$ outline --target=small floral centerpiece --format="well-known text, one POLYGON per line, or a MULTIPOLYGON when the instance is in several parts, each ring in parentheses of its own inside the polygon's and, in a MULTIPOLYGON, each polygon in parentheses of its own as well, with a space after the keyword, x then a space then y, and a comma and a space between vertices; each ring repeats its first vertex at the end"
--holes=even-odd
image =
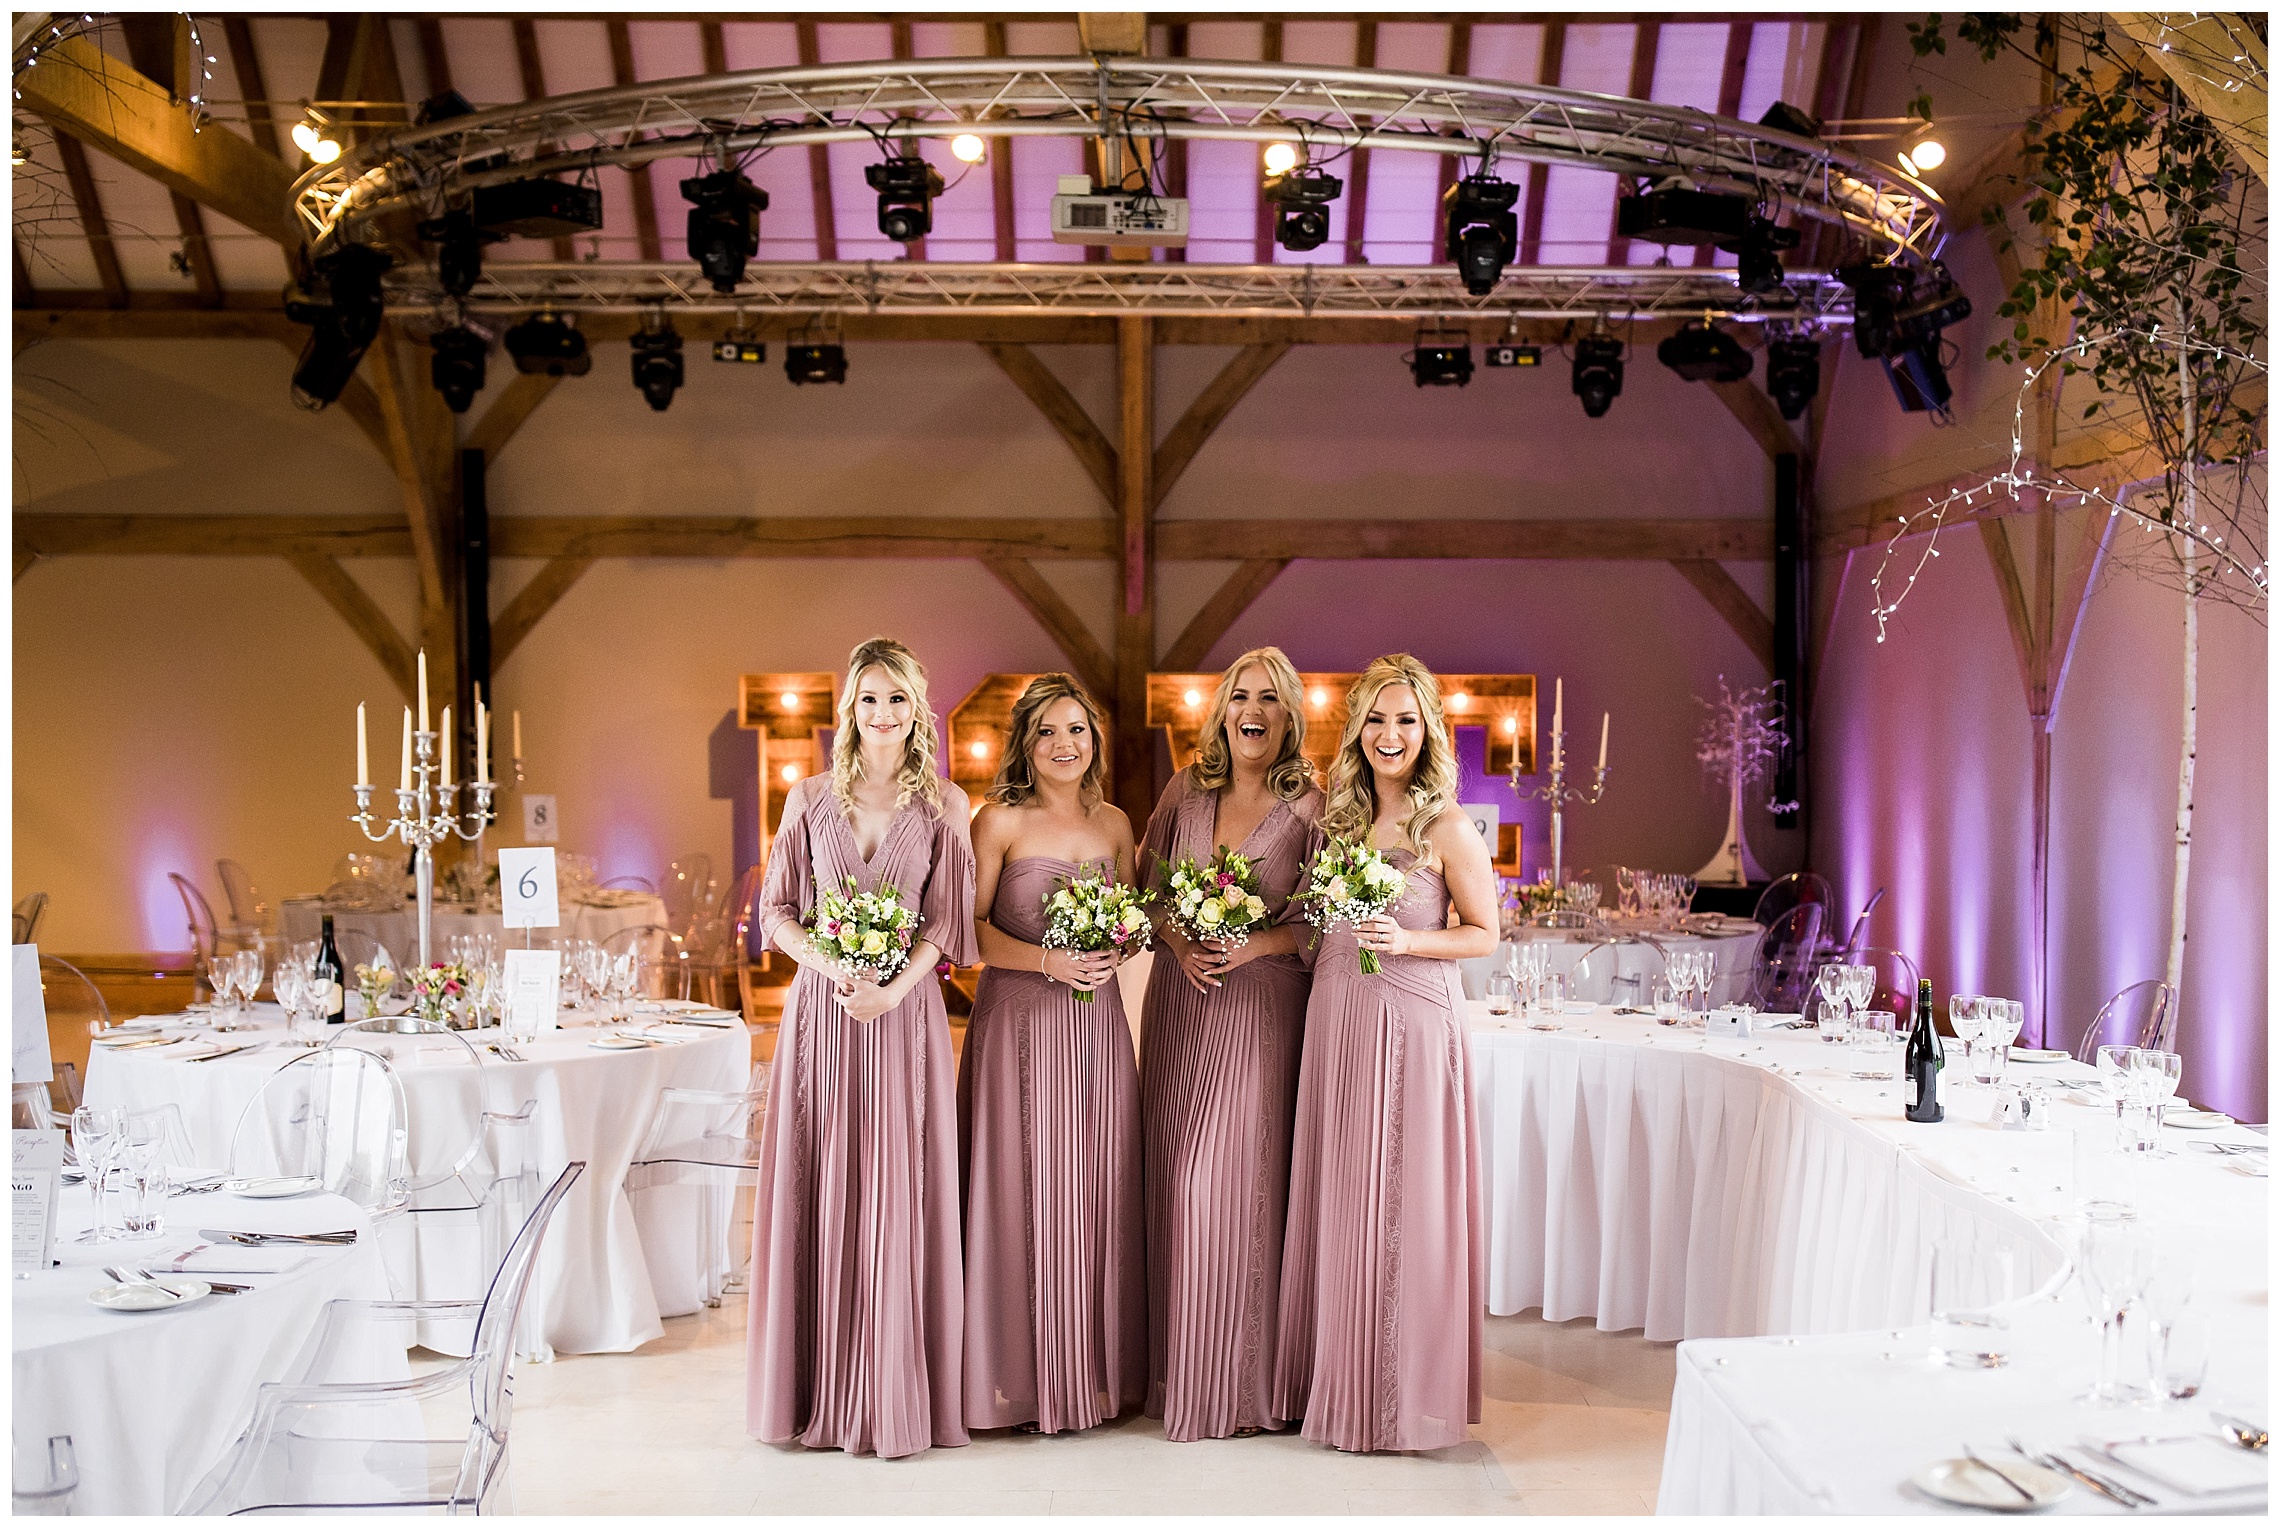
POLYGON ((1222 848, 1210 859, 1200 864, 1191 856, 1183 856, 1169 873, 1168 885, 1171 901, 1170 922, 1185 937, 1193 941, 1216 940, 1228 948, 1240 947, 1267 920, 1267 907, 1261 895, 1257 872, 1251 861, 1231 848, 1222 848))
POLYGON ((851 877, 838 890, 818 887, 815 907, 807 933, 809 945, 851 977, 866 977, 881 985, 892 981, 908 962, 921 919, 916 911, 902 903, 899 890, 891 882, 872 892, 863 892, 851 877))
MULTIPOLYGON (((1315 857, 1309 868, 1307 886, 1295 899, 1304 902, 1307 920, 1323 931, 1340 922, 1353 923, 1382 913, 1400 899, 1406 888, 1406 877, 1363 838, 1332 839, 1315 857)), ((1382 968, 1375 952, 1366 948, 1359 950, 1359 969, 1366 974, 1376 974, 1382 968)))
MULTIPOLYGON (((1043 946, 1081 953, 1112 950, 1122 956, 1148 947, 1153 930, 1145 908, 1150 896, 1136 887, 1108 880, 1096 865, 1074 878, 1064 878, 1056 889, 1045 896, 1047 928, 1042 940, 1043 946)), ((1079 1002, 1092 1002, 1093 992, 1080 989, 1073 994, 1079 1002)))
POLYGON ((354 969, 356 988, 364 1006, 363 1016, 367 1018, 378 1016, 380 1003, 395 984, 397 974, 385 961, 377 960, 371 964, 358 963, 354 969))
POLYGON ((409 987, 413 1000, 412 1012, 416 1017, 456 1028, 460 1002, 469 982, 468 968, 461 962, 435 962, 410 976, 409 987))

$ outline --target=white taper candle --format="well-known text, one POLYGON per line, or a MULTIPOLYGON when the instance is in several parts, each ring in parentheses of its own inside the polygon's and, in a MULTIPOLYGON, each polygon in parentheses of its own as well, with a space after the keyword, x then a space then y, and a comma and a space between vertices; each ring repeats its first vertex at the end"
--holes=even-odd
POLYGON ((1607 760, 1609 720, 1609 713, 1603 711, 1602 729, 1598 759, 1598 769, 1604 773, 1607 760))
POLYGON ((417 691, 419 731, 429 731, 429 705, 428 672, 424 648, 418 652, 417 667, 417 691))
POLYGON ((357 773, 356 782, 359 787, 369 786, 367 711, 365 703, 360 702, 357 708, 357 773))
POLYGON ((400 780, 399 790, 408 791, 412 788, 413 720, 411 708, 407 705, 404 709, 400 780))
POLYGON ((453 785, 455 738, 452 726, 452 707, 448 704, 442 709, 439 742, 441 768, 440 783, 445 786, 453 785))

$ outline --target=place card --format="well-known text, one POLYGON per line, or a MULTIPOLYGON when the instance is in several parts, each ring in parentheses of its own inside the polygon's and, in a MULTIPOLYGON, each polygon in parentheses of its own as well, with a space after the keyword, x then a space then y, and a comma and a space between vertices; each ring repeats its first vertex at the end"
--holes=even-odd
POLYGON ((1752 1033, 1753 1010, 1740 1007, 1726 1006, 1713 1010, 1706 1015, 1704 1030, 1706 1036, 1734 1038, 1748 1038, 1752 1033))
POLYGON ((20 1276, 45 1270, 52 1264, 56 1196, 63 1162, 64 1136, 60 1129, 12 1130, 12 1261, 14 1272, 20 1276))
POLYGON ((559 925, 559 895, 555 851, 551 848, 502 848, 499 852, 503 926, 509 928, 554 927, 559 925))
POLYGON ((556 1029, 560 978, 560 952, 552 950, 509 949, 503 952, 503 976, 509 997, 504 1023, 509 1035, 525 1036, 556 1029))
POLYGON ((46 1085, 53 1077, 37 946, 32 944, 12 945, 12 1083, 46 1085))

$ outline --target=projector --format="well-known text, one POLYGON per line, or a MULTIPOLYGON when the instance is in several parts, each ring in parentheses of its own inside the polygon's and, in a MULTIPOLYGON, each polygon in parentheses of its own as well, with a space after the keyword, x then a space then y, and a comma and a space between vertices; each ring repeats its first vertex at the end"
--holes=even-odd
POLYGON ((601 195, 597 187, 540 178, 479 187, 474 191, 470 208, 473 225, 486 233, 536 238, 561 237, 600 229, 604 221, 601 195))
POLYGON ((1074 175, 1059 177, 1060 190, 1051 201, 1051 232, 1055 243, 1128 247, 1184 246, 1188 240, 1189 206, 1187 199, 1136 195, 1122 192, 1094 193, 1088 176, 1074 175))

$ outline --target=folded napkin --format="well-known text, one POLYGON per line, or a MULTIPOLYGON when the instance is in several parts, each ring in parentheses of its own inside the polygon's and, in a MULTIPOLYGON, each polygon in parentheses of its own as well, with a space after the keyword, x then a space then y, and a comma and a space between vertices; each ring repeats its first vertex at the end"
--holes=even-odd
POLYGON ((239 1247, 201 1243, 166 1261, 163 1266, 173 1271, 192 1273, 241 1274, 286 1273, 296 1271, 310 1261, 310 1254, 304 1250, 273 1248, 239 1247))
POLYGON ((2182 1493, 2197 1496, 2266 1488, 2270 1474, 2268 1457, 2231 1446, 2212 1436, 2185 1435, 2124 1440, 2107 1444, 2101 1452, 2151 1481, 2182 1493))

